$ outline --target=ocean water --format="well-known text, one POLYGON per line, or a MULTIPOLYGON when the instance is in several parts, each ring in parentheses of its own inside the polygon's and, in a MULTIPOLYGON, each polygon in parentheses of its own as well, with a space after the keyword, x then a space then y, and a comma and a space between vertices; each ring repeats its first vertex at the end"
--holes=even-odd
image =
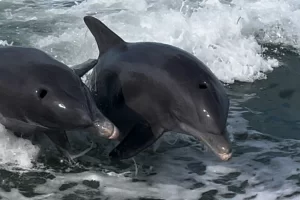
MULTIPOLYGON (((226 86, 231 102, 227 128, 234 147, 233 158, 227 162, 222 162, 195 139, 175 133, 166 134, 152 147, 134 158, 123 162, 112 163, 107 159, 107 154, 115 144, 105 140, 97 140, 95 148, 87 154, 79 159, 75 166, 60 161, 52 145, 45 149, 32 145, 29 141, 16 137, 0 125, 0 199, 11 200, 39 199, 52 200, 95 200, 156 199, 179 200, 227 200, 296 200, 300 199, 300 90, 298 86, 300 78, 300 0, 108 0, 82 0, 78 1, 56 0, 0 0, 0 46, 12 45, 31 46, 42 49, 54 57, 70 66, 98 56, 98 50, 94 39, 83 22, 84 15, 92 15, 100 19, 109 27, 127 41, 152 41, 161 42, 177 46, 194 54, 208 66, 226 86)), ((92 136, 82 133, 68 133, 76 150, 80 151, 88 146, 88 142, 92 136)), ((45 139, 45 144, 50 143, 45 139)))

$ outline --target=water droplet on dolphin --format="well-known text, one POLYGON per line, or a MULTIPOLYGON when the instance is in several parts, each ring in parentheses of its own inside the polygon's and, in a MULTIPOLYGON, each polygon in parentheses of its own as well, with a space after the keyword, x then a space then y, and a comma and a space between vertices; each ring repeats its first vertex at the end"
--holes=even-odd
POLYGON ((57 105, 61 108, 66 109, 66 106, 64 104, 60 103, 57 105))

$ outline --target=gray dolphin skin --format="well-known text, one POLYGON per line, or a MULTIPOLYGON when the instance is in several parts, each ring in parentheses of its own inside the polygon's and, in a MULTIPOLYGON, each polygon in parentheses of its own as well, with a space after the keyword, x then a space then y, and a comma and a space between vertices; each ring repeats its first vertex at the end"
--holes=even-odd
POLYGON ((229 107, 229 99, 222 84, 207 66, 191 54, 176 47, 166 44, 150 42, 140 42, 132 43, 126 42, 95 17, 85 16, 84 21, 96 40, 100 53, 97 60, 90 60, 78 67, 79 65, 73 68, 80 77, 93 68, 88 84, 98 107, 108 119, 112 121, 120 130, 120 142, 110 153, 111 159, 127 159, 137 154, 151 145, 165 132, 172 131, 190 135, 203 142, 222 160, 229 160, 232 155, 231 144, 226 134, 226 125, 229 107))
POLYGON ((117 139, 119 132, 117 127, 100 112, 95 103, 91 95, 90 91, 73 70, 67 66, 51 57, 42 51, 34 48, 20 47, 13 46, 11 47, 0 47, 0 123, 4 125, 7 129, 12 131, 17 135, 32 138, 34 134, 43 133, 47 135, 56 145, 59 151, 68 157, 69 142, 65 131, 80 129, 88 129, 98 135, 112 139, 117 139))

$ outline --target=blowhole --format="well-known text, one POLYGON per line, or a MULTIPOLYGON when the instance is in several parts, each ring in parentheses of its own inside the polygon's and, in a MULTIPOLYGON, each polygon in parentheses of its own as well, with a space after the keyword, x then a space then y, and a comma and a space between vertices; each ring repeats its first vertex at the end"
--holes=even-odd
POLYGON ((207 89, 207 85, 204 81, 204 83, 200 83, 198 87, 201 89, 207 89))
POLYGON ((39 89, 37 93, 39 98, 42 99, 47 95, 48 91, 45 89, 39 89))

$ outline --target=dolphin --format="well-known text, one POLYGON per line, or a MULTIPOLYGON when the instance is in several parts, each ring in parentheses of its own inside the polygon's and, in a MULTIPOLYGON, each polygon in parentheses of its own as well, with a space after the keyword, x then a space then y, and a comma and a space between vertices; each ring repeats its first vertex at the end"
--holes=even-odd
POLYGON ((70 146, 66 133, 66 131, 81 129, 86 129, 102 137, 113 139, 118 138, 119 132, 118 128, 107 118, 103 115, 97 107, 88 88, 74 72, 71 68, 56 60, 44 52, 35 48, 13 46, 9 47, 0 47, 0 122, 7 129, 12 131, 18 136, 33 138, 37 133, 43 133, 47 135, 51 141, 55 144, 59 151, 69 158, 73 156, 67 152, 70 146))
POLYGON ((82 64, 72 68, 79 77, 92 70, 89 80, 86 84, 90 89, 97 105, 104 115, 118 127, 120 131, 119 143, 109 154, 112 159, 127 159, 136 155, 151 145, 166 132, 178 132, 192 136, 206 144, 220 159, 225 161, 230 159, 232 155, 231 143, 226 132, 226 128, 229 106, 229 100, 223 85, 208 67, 193 55, 179 48, 167 44, 151 42, 126 42, 99 20, 91 16, 85 16, 84 21, 96 40, 100 52, 97 59, 91 59, 82 64))

